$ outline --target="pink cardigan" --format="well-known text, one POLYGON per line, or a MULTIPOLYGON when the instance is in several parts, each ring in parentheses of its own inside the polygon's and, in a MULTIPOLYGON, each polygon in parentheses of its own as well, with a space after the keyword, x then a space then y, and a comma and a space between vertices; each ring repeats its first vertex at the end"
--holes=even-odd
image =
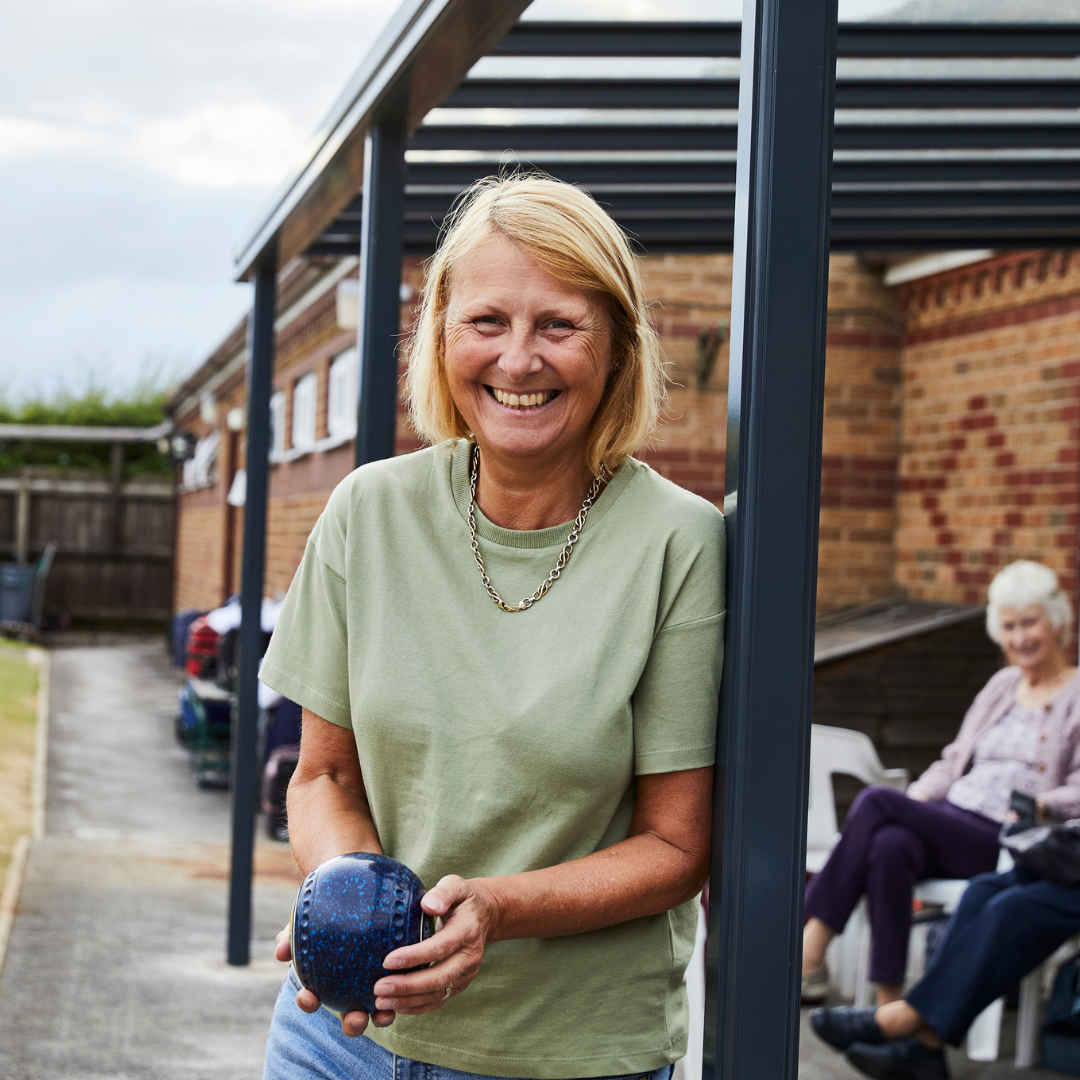
MULTIPOLYGON (((1044 804, 1048 817, 1063 820, 1080 816, 1080 672, 1054 698, 1045 715, 1038 745, 1037 766, 1040 776, 1036 797, 1044 804)), ((930 766, 908 789, 908 793, 932 801, 943 801, 954 781, 963 775, 970 766, 975 745, 980 736, 1005 715, 1015 700, 1015 692, 1022 674, 1020 668, 1012 666, 997 672, 975 698, 964 719, 955 740, 943 750, 941 758, 930 766)))

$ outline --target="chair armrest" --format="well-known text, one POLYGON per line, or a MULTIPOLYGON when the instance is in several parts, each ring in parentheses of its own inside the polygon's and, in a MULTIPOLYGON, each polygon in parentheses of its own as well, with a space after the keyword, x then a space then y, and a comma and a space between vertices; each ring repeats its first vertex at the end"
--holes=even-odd
POLYGON ((907 788, 909 780, 909 773, 907 769, 900 768, 884 770, 883 785, 902 792, 907 788))

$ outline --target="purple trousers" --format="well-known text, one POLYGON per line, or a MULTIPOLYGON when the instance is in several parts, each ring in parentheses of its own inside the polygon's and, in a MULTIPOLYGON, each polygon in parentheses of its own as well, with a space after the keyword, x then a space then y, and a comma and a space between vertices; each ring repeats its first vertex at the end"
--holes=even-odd
POLYGON ((872 942, 868 978, 873 982, 896 985, 904 982, 910 931, 913 886, 928 878, 965 879, 995 870, 998 858, 1000 822, 946 803, 922 803, 888 787, 867 787, 859 794, 847 815, 841 837, 822 870, 809 881, 805 899, 805 916, 816 918, 840 934, 862 895, 867 897, 872 942))

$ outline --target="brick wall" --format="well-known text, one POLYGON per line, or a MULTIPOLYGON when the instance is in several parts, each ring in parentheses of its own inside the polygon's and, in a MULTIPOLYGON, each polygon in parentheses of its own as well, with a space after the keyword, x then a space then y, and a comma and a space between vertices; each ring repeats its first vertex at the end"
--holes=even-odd
MULTIPOLYGON (((896 591, 893 575, 900 403, 899 316, 895 301, 878 272, 867 269, 854 255, 834 255, 830 260, 818 590, 819 611, 824 612, 890 595, 896 591)), ((654 444, 639 456, 667 477, 720 505, 723 499, 726 432, 728 349, 726 337, 714 370, 702 389, 698 384, 698 336, 701 330, 729 320, 732 267, 730 255, 646 257, 646 280, 668 364, 669 400, 654 444)))
POLYGON ((181 497, 177 534, 175 593, 174 604, 177 611, 188 608, 211 609, 222 602, 222 586, 221 573, 225 533, 223 507, 217 500, 197 500, 191 495, 181 497))
MULTIPOLYGON (((831 262, 819 601, 822 611, 887 595, 895 589, 892 576, 898 397, 896 311, 877 273, 866 270, 853 256, 835 256, 831 262)), ((669 398, 654 442, 639 455, 662 474, 719 505, 723 498, 725 454, 729 316, 732 262, 727 254, 646 257, 643 266, 667 365, 669 398), (711 373, 698 372, 698 334, 723 322, 725 333, 711 373)), ((334 486, 352 468, 350 446, 276 465, 272 471, 267 540, 267 591, 287 588, 303 549, 303 541, 334 486)), ((274 387, 287 391, 286 432, 291 434, 289 392, 297 379, 312 369, 319 375, 318 436, 324 435, 328 363, 334 355, 355 343, 355 332, 338 328, 333 289, 278 335, 274 387)), ((234 557, 226 559, 224 538, 214 550, 182 537, 177 558, 177 603, 208 607, 238 588, 243 512, 232 509, 234 557)), ((217 488, 181 497, 181 518, 208 500, 218 506, 217 530, 226 535, 225 479, 217 488)), ((402 330, 411 325, 423 280, 422 265, 413 258, 403 267, 403 281, 413 289, 414 300, 402 306, 402 330)), ((241 373, 220 390, 219 416, 244 400, 241 373)), ((407 453, 420 446, 400 403, 396 452, 407 453)), ((199 427, 193 417, 177 418, 182 426, 199 427)), ((207 518, 199 528, 212 528, 207 518)))
POLYGON ((898 309, 879 273, 868 271, 854 255, 833 254, 830 263, 819 545, 818 606, 819 614, 891 595, 896 591, 893 575, 901 393, 898 309))
POLYGON ((313 493, 274 497, 268 501, 267 538, 266 593, 272 595, 287 591, 304 552, 309 535, 326 503, 329 491, 318 491, 313 493))
POLYGON ((897 582, 913 597, 949 601, 983 601, 988 583, 1001 566, 1017 558, 1035 558, 1055 568, 1076 602, 1077 501, 1080 476, 1080 266, 1074 253, 1020 252, 901 286, 898 292, 905 325, 903 447, 900 463, 899 526, 897 532, 897 582))
POLYGON ((646 256, 643 266, 647 291, 654 306, 653 319, 662 341, 668 381, 668 399, 654 443, 637 455, 664 476, 719 505, 723 502, 726 432, 728 345, 726 329, 730 316, 732 261, 729 255, 646 256), (726 330, 713 369, 703 386, 699 386, 698 339, 701 330, 715 328, 721 321, 726 330))

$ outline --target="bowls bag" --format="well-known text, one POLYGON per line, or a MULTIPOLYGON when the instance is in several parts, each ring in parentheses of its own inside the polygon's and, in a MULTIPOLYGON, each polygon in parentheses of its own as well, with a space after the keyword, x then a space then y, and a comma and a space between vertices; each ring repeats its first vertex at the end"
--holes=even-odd
POLYGON ((424 940, 434 933, 434 920, 421 910, 420 901, 426 892, 418 877, 406 866, 386 856, 360 852, 337 856, 316 867, 303 882, 294 904, 289 930, 294 969, 301 984, 319 997, 323 1005, 339 1016, 356 1008, 371 1013, 375 1006, 374 983, 388 973, 382 963, 391 950, 424 940))

